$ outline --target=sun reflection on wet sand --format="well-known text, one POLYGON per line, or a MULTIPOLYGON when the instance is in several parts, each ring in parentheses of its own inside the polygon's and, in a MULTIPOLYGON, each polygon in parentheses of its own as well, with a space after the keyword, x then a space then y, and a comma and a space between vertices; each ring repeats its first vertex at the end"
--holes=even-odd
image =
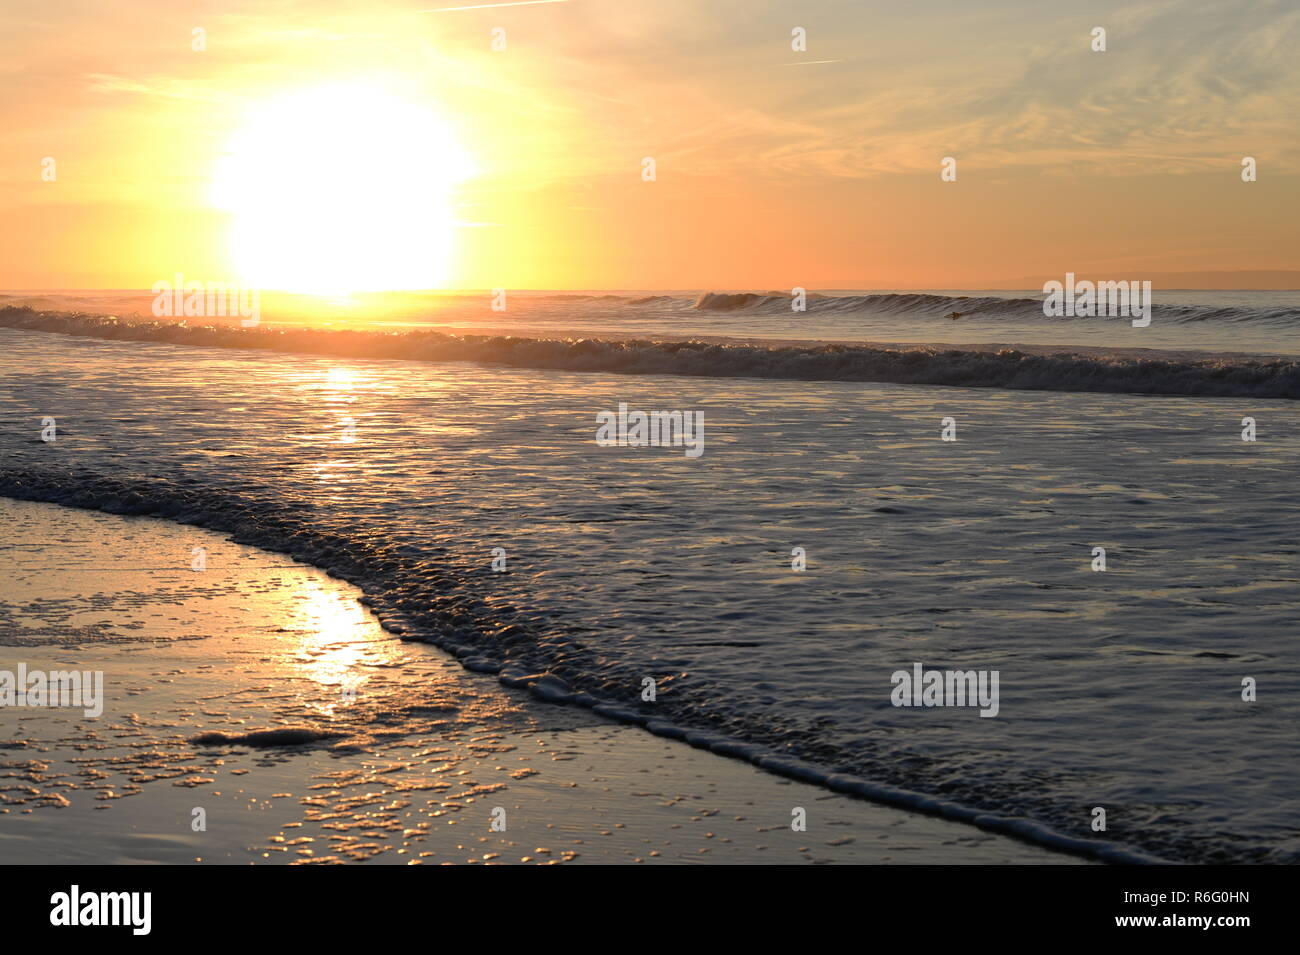
MULTIPOLYGON (((344 702, 343 691, 363 692, 368 679, 366 671, 375 666, 393 665, 395 660, 394 645, 391 639, 377 641, 373 623, 360 605, 340 592, 327 590, 317 579, 300 582, 298 592, 293 598, 295 609, 294 618, 284 624, 298 635, 297 666, 300 673, 321 686, 338 688, 338 702, 344 702)), ((338 703, 326 703, 324 709, 332 713, 338 703)))

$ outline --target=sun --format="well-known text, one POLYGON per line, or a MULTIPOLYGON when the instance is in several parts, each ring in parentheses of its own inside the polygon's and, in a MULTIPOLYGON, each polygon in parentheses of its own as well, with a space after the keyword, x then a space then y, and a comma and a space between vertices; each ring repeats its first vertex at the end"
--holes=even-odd
POLYGON ((329 295, 373 291, 439 288, 446 282, 451 263, 455 229, 452 202, 455 186, 473 173, 472 165, 449 125, 434 110, 402 99, 382 87, 353 83, 314 87, 280 96, 256 106, 218 163, 213 183, 213 204, 230 214, 230 256, 241 281, 256 288, 329 295))

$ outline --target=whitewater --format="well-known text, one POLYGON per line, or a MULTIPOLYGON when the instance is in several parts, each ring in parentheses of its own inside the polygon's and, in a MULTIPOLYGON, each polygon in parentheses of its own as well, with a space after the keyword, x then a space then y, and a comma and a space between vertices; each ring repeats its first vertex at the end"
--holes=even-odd
POLYGON ((0 494, 202 525, 312 563, 359 585, 387 628, 446 647, 470 668, 778 771, 1109 857, 1211 862, 1297 861, 1300 831, 1293 806, 1300 690, 1292 627, 1299 609, 1293 473, 1300 444, 1295 293, 1194 293, 1157 305, 1150 329, 1096 318, 1053 327, 1033 300, 1002 295, 811 299, 809 315, 792 317, 780 294, 535 296, 504 316, 459 299, 418 323, 400 307, 348 328, 268 323, 258 329, 158 323, 95 295, 38 302, 12 293, 0 317, 0 494), (890 674, 914 666, 1000 672, 1000 713, 892 707, 890 674), (597 414, 620 406, 703 412, 708 450, 696 460, 664 448, 597 446, 597 414), (1108 807, 1108 832, 1090 830, 1093 807, 1108 807), (1259 684, 1257 703, 1240 699, 1244 677, 1259 684), (58 441, 40 440, 43 419, 58 422, 58 441), (1093 571, 1094 547, 1107 549, 1107 570, 1093 571), (1242 441, 1243 418, 1254 420, 1258 439, 1242 441), (955 421, 957 441, 942 440, 943 419, 955 421), (508 556, 505 573, 493 569, 494 548, 508 556))
MULTIPOLYGON (((755 342, 862 342, 965 345, 994 343, 1200 352, 1203 358, 1221 352, 1300 356, 1300 291, 1184 291, 1155 289, 1152 325, 1135 330, 1125 318, 1046 318, 1040 291, 807 292, 799 312, 791 290, 750 291, 590 292, 503 291, 504 299, 492 291, 454 293, 408 292, 357 295, 327 300, 284 293, 262 293, 262 314, 276 324, 399 329, 426 328, 473 334, 489 332, 535 338, 576 335, 586 338, 696 339, 755 342)), ((28 307, 41 311, 74 311, 137 320, 150 320, 157 297, 148 291, 0 292, 0 306, 28 307)))

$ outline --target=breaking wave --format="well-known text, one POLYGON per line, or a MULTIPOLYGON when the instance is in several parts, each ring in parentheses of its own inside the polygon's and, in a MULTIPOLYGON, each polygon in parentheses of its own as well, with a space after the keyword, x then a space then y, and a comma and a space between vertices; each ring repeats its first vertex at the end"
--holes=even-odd
MULTIPOLYGON (((1042 319, 1042 298, 1007 298, 992 296, 956 296, 921 293, 880 293, 863 295, 833 296, 810 292, 807 296, 807 311, 814 313, 870 313, 880 315, 924 315, 939 318, 1012 318, 1020 316, 1042 319)), ((1181 324, 1212 321, 1231 322, 1264 322, 1294 327, 1300 324, 1300 308, 1256 308, 1161 304, 1157 302, 1152 309, 1153 318, 1165 323, 1181 324)), ((698 311, 780 313, 791 310, 790 293, 771 291, 764 293, 735 293, 709 292, 699 296, 694 305, 698 311)))
MULTIPOLYGON (((145 341, 181 345, 306 353, 351 358, 475 362, 525 368, 622 374, 871 382, 1013 389, 1182 396, 1300 399, 1300 359, 1209 356, 1197 358, 1083 354, 1064 350, 1050 354, 1031 353, 1008 347, 996 351, 956 346, 884 346, 841 344, 760 345, 681 341, 579 339, 450 334, 421 330, 404 331, 193 325, 182 322, 126 321, 108 317, 10 307, 0 309, 0 326, 112 340, 145 341)), ((885 296, 891 298, 950 299, 939 296, 885 296)))

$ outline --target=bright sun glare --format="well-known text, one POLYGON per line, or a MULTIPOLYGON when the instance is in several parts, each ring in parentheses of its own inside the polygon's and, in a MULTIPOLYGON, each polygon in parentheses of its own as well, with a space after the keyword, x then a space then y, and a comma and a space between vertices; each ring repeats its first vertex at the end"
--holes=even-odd
POLYGON ((287 95, 260 105, 231 143, 215 174, 214 204, 231 214, 231 259, 242 281, 255 287, 327 295, 369 291, 438 288, 447 280, 455 227, 451 204, 454 185, 471 174, 471 164, 446 122, 429 109, 409 103, 378 87, 351 84, 320 87, 287 95))

